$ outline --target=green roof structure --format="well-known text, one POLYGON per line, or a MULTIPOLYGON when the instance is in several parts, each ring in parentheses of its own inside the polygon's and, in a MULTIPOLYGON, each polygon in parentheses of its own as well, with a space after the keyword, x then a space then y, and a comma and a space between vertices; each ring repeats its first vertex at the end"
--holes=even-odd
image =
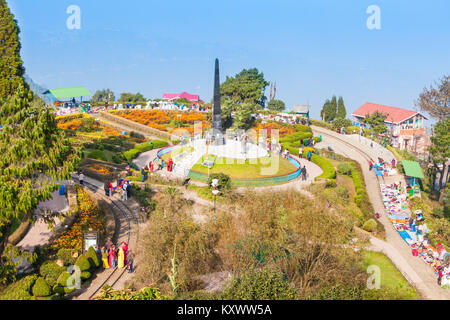
POLYGON ((424 175, 420 166, 418 162, 414 161, 404 160, 402 160, 402 163, 405 173, 406 176, 415 178, 424 179, 424 175))
POLYGON ((58 100, 70 99, 76 97, 88 97, 92 96, 92 94, 86 87, 82 86, 79 86, 75 87, 70 87, 54 89, 51 89, 44 93, 45 94, 51 93, 54 97, 58 100))

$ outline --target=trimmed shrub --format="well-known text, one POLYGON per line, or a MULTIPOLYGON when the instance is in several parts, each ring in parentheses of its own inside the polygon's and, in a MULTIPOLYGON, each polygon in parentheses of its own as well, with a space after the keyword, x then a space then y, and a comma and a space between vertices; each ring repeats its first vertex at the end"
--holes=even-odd
POLYGON ((336 171, 333 165, 330 161, 323 157, 315 154, 313 154, 311 158, 311 161, 317 165, 323 170, 323 174, 317 178, 334 179, 336 178, 336 171))
POLYGON ((85 271, 87 271, 91 269, 91 265, 88 259, 85 255, 81 255, 77 260, 75 264, 75 266, 79 267, 82 272, 85 271))
POLYGON ((36 299, 31 295, 31 290, 38 277, 37 275, 32 275, 24 278, 14 283, 9 285, 0 295, 0 300, 31 300, 36 299))
POLYGON ((45 279, 50 286, 54 286, 57 282, 58 278, 66 269, 65 267, 61 267, 54 261, 45 261, 41 266, 39 272, 41 276, 45 279))
POLYGON ((100 150, 91 150, 93 151, 89 152, 87 156, 88 158, 97 160, 106 161, 108 160, 104 152, 100 150))
POLYGON ((47 297, 51 295, 52 293, 51 288, 48 283, 47 283, 43 277, 41 277, 37 279, 33 287, 32 291, 34 296, 39 297, 47 297))
POLYGON ((135 145, 134 148, 131 149, 125 152, 124 151, 124 155, 128 161, 130 161, 136 158, 142 153, 155 149, 160 149, 160 148, 168 146, 168 144, 166 141, 158 140, 152 140, 152 141, 139 144, 135 145))
POLYGON ((57 254, 58 259, 64 260, 63 261, 65 265, 71 265, 75 264, 77 258, 72 257, 73 253, 77 252, 78 254, 78 251, 73 249, 65 249, 63 248, 59 250, 57 254))
POLYGON ((338 164, 337 170, 339 174, 344 175, 348 175, 349 177, 352 173, 352 165, 350 163, 346 162, 338 164))
POLYGON ((101 263, 100 259, 95 251, 95 249, 91 246, 85 255, 89 262, 91 266, 91 268, 95 269, 99 267, 101 264, 101 263))
POLYGON ((65 286, 63 286, 59 284, 58 284, 53 287, 53 291, 58 294, 62 295, 71 293, 75 291, 75 288, 71 289, 65 286))
POLYGON ((82 281, 85 281, 91 278, 92 274, 88 271, 85 271, 81 273, 80 277, 82 281))
POLYGON ((359 134, 360 132, 360 127, 356 126, 349 126, 345 128, 346 135, 347 134, 359 134))
POLYGON ((372 219, 367 220, 364 224, 362 228, 367 231, 370 232, 372 232, 376 230, 377 228, 377 223, 374 219, 370 218, 372 219))
POLYGON ((67 286, 67 282, 71 275, 69 272, 65 271, 58 277, 57 281, 57 285, 59 285, 63 287, 65 287, 67 286))
POLYGON ((217 179, 219 180, 219 184, 218 188, 220 191, 229 190, 231 189, 231 178, 227 175, 223 173, 213 173, 215 174, 211 174, 208 180, 208 184, 209 188, 212 188, 211 184, 213 179, 217 179))
POLYGON ((335 119, 332 123, 333 128, 336 129, 344 127, 349 127, 353 124, 351 120, 347 119, 335 119))

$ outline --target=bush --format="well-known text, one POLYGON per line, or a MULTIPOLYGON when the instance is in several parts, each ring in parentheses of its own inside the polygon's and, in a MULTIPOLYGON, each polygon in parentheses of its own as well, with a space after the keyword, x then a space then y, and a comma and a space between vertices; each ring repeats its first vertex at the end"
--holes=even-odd
POLYGON ((95 249, 91 246, 85 255, 89 262, 91 266, 91 268, 95 269, 99 267, 101 265, 101 261, 96 252, 95 253, 95 249))
POLYGON ((53 292, 54 292, 61 295, 67 294, 71 293, 75 291, 75 288, 71 289, 65 286, 63 286, 59 284, 58 284, 53 287, 53 292))
POLYGON ((340 198, 343 200, 348 200, 349 198, 349 194, 348 190, 344 187, 338 187, 337 190, 336 190, 339 197, 340 198))
POLYGON ((346 134, 358 134, 360 133, 360 127, 356 126, 348 126, 350 127, 346 127, 345 130, 346 134), (354 132, 355 130, 355 133, 354 132))
POLYGON ((323 171, 322 175, 317 178, 321 178, 330 179, 335 179, 336 177, 336 171, 333 165, 330 161, 323 157, 315 154, 313 154, 311 160, 314 163, 320 167, 323 171))
POLYGON ((69 272, 65 271, 66 272, 61 273, 57 280, 57 285, 64 287, 65 287, 67 286, 67 282, 71 275, 69 272))
POLYGON ((41 277, 37 279, 33 287, 32 291, 34 296, 39 297, 47 297, 51 295, 52 293, 51 288, 48 283, 47 283, 43 277, 41 277))
POLYGON ((91 269, 91 265, 88 259, 85 255, 81 255, 77 260, 75 264, 75 266, 79 267, 82 272, 85 271, 87 271, 91 269))
POLYGON ((94 150, 90 152, 89 152, 87 156, 88 158, 98 160, 105 161, 106 163, 107 159, 107 158, 104 152, 100 150, 94 150))
POLYGON ((352 126, 352 121, 348 119, 335 119, 332 123, 333 128, 336 129, 344 127, 344 128, 352 126))
POLYGON ((31 294, 31 290, 38 277, 37 275, 30 275, 10 285, 5 289, 0 296, 0 300, 31 300, 34 298, 31 294))
POLYGON ((334 188, 338 185, 337 184, 335 179, 328 179, 326 182, 325 187, 328 188, 334 188))
POLYGON ((57 282, 58 277, 67 269, 65 267, 61 267, 54 261, 45 261, 41 266, 39 272, 41 276, 45 279, 50 286, 54 286, 57 282))
POLYGON ((231 178, 227 175, 223 173, 213 173, 215 174, 211 174, 208 180, 208 185, 212 190, 212 185, 211 187, 212 181, 213 179, 217 179, 219 180, 219 184, 218 188, 221 192, 226 190, 230 190, 231 188, 231 178))
POLYGON ((65 265, 71 265, 75 264, 77 258, 72 257, 73 255, 73 253, 80 253, 76 250, 72 249, 67 249, 63 248, 59 250, 58 249, 57 257, 63 261, 65 265))
POLYGON ((377 228, 377 223, 374 219, 370 218, 372 219, 367 220, 364 224, 362 228, 367 231, 370 232, 372 232, 376 230, 377 228))
POLYGON ((88 271, 85 271, 81 273, 80 277, 82 281, 85 281, 91 278, 92 274, 88 271))
POLYGON ((342 163, 338 164, 337 170, 339 174, 344 175, 348 175, 349 177, 352 173, 352 169, 353 169, 351 164, 347 162, 342 163))
POLYGON ((229 300, 293 300, 297 298, 296 290, 288 281, 287 277, 282 273, 267 268, 262 270, 251 270, 244 273, 243 275, 232 280, 225 289, 222 294, 222 299, 229 300))
POLYGON ((140 144, 135 145, 134 148, 124 152, 124 155, 127 160, 130 161, 136 158, 142 153, 155 149, 159 149, 168 146, 168 144, 166 141, 158 140, 152 140, 154 141, 147 142, 140 144))

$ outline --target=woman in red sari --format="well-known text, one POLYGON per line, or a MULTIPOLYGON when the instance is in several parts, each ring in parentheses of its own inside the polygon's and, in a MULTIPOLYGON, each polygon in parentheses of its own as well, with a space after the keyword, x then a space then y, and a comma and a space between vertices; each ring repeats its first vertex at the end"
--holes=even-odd
POLYGON ((115 262, 116 258, 115 247, 113 244, 110 248, 109 255, 109 265, 111 268, 115 268, 116 266, 115 262))
POLYGON ((150 162, 150 172, 153 173, 154 171, 154 166, 153 162, 150 162))

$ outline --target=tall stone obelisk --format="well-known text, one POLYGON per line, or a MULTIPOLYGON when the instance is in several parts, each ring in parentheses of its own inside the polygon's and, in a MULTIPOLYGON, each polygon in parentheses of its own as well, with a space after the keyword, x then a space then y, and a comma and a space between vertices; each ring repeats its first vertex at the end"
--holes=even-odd
POLYGON ((222 145, 225 143, 222 131, 222 127, 221 104, 220 84, 219 65, 219 61, 217 58, 215 61, 215 70, 214 93, 213 117, 213 134, 216 145, 222 145))

